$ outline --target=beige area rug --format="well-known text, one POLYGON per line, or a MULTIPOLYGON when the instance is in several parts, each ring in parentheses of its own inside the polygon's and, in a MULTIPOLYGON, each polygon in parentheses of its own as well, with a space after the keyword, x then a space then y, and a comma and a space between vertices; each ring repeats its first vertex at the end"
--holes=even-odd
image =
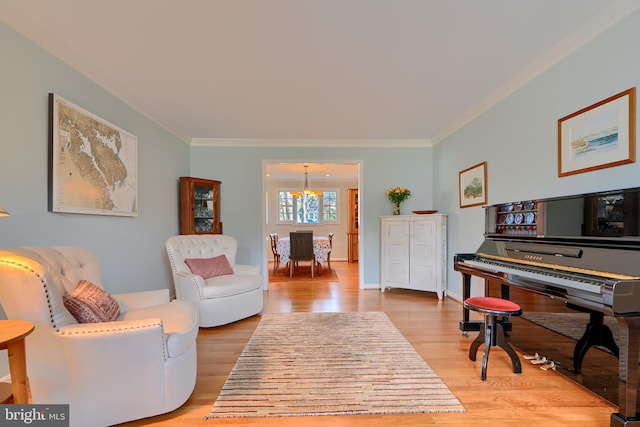
POLYGON ((443 382, 432 370, 383 312, 364 312, 360 313, 279 313, 265 314, 229 376, 208 418, 237 417, 265 417, 323 415, 379 414, 430 412, 463 412, 464 408, 443 382))

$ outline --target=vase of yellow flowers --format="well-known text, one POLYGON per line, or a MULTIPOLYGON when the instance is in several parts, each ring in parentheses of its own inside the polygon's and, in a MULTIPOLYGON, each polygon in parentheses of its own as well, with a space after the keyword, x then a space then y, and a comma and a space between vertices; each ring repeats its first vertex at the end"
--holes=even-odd
POLYGON ((385 193, 390 201, 393 203, 394 207, 393 215, 400 215, 400 204, 408 198, 410 197, 411 193, 408 189, 398 186, 393 188, 387 189, 385 193))

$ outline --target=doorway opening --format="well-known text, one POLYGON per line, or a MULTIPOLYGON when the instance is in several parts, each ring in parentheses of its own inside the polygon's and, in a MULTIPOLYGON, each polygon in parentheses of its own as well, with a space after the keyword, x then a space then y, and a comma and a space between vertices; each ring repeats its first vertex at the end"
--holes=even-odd
MULTIPOLYGON (((263 236, 264 234, 263 267, 266 288, 268 285, 268 270, 273 259, 269 235, 274 233, 280 236, 288 236, 290 231, 296 231, 302 229, 312 229, 316 235, 323 236, 333 233, 333 240, 331 252, 331 262, 348 262, 348 246, 349 242, 348 229, 348 198, 349 190, 357 189, 357 194, 361 195, 362 171, 362 160, 340 160, 336 161, 320 160, 263 160, 263 236), (337 219, 330 218, 326 221, 301 219, 299 211, 294 208, 294 217, 280 215, 283 207, 279 205, 278 193, 289 192, 294 193, 301 192, 306 185, 312 190, 320 192, 334 192, 338 195, 337 219)), ((363 269, 362 256, 358 256, 358 261, 353 263, 357 265, 359 287, 363 288, 363 269)), ((357 246, 358 254, 362 254, 360 231, 362 227, 360 216, 358 211, 358 225, 357 246)))

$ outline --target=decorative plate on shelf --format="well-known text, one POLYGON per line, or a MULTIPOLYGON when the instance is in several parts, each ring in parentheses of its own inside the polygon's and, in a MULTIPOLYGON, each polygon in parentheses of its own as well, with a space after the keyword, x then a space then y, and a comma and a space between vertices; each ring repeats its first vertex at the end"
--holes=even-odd
POLYGON ((521 224, 523 222, 524 218, 523 214, 521 213, 517 213, 515 216, 514 220, 515 224, 521 224))
POLYGON ((418 214, 432 214, 437 212, 437 210, 414 210, 413 213, 418 214))
POLYGON ((535 218, 535 217, 534 213, 530 212, 528 213, 526 213, 524 218, 526 224, 531 224, 534 222, 535 218))

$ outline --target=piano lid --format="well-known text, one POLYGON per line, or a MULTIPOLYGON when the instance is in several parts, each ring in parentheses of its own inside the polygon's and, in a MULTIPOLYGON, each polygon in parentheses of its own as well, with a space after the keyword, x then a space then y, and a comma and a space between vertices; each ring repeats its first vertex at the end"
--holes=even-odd
POLYGON ((541 240, 562 243, 603 245, 634 249, 640 249, 640 212, 638 208, 640 197, 640 188, 625 189, 533 200, 529 200, 485 206, 485 237, 491 239, 541 240))

